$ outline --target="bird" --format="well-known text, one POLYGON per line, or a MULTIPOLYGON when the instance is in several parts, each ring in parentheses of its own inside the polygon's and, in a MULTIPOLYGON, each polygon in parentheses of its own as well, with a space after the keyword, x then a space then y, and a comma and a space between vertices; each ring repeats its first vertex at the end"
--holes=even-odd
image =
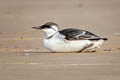
POLYGON ((83 52, 81 51, 95 52, 97 48, 100 48, 104 41, 108 40, 108 38, 102 38, 95 34, 86 30, 79 29, 75 28, 69 28, 61 30, 59 30, 59 25, 54 22, 48 22, 44 24, 39 26, 35 26, 31 27, 34 29, 41 30, 46 33, 45 34, 45 35, 43 39, 43 43, 46 48, 52 52, 83 52))

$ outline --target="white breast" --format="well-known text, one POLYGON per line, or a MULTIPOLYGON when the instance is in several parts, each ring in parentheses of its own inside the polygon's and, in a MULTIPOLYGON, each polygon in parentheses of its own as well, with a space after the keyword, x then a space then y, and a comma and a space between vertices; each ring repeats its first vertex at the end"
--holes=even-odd
POLYGON ((80 50, 84 49, 85 46, 90 44, 92 43, 88 40, 78 40, 74 41, 76 40, 70 41, 66 40, 63 38, 62 37, 64 36, 60 37, 62 36, 58 33, 56 34, 51 38, 49 39, 44 38, 43 40, 45 47, 49 49, 50 51, 55 52, 73 52, 82 51, 80 50))

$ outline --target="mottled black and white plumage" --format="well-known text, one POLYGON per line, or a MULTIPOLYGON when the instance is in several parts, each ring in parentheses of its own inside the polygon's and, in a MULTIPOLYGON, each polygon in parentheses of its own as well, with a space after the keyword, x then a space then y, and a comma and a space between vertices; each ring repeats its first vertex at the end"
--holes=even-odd
POLYGON ((43 40, 45 47, 49 49, 50 51, 55 52, 80 52, 84 50, 93 51, 97 50, 95 49, 98 48, 103 44, 104 40, 107 40, 107 38, 102 38, 98 36, 91 32, 84 30, 72 28, 70 28, 62 30, 59 31, 59 27, 58 24, 57 24, 53 22, 49 22, 41 26, 36 27, 32 27, 32 28, 41 30, 45 32, 46 34, 46 35, 43 40))
POLYGON ((73 28, 67 28, 69 29, 65 29, 58 32, 63 35, 64 35, 67 40, 101 40, 99 39, 107 40, 107 38, 101 38, 98 36, 88 31, 84 30, 77 29, 73 28))

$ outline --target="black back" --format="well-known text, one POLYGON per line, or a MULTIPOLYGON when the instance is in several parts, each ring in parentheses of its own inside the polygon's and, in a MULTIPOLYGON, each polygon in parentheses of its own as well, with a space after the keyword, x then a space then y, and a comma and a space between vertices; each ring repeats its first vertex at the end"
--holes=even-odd
POLYGON ((72 28, 67 28, 69 29, 65 29, 60 31, 59 30, 60 34, 64 35, 67 40, 81 40, 90 39, 88 40, 92 39, 90 40, 96 40, 100 39, 100 37, 88 31, 78 29, 72 28))

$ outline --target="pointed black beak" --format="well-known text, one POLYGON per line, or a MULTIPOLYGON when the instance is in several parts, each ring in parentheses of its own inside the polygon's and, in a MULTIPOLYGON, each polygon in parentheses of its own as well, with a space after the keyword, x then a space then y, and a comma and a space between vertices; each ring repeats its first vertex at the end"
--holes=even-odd
POLYGON ((39 26, 34 26, 31 28, 41 30, 41 27, 39 26))

